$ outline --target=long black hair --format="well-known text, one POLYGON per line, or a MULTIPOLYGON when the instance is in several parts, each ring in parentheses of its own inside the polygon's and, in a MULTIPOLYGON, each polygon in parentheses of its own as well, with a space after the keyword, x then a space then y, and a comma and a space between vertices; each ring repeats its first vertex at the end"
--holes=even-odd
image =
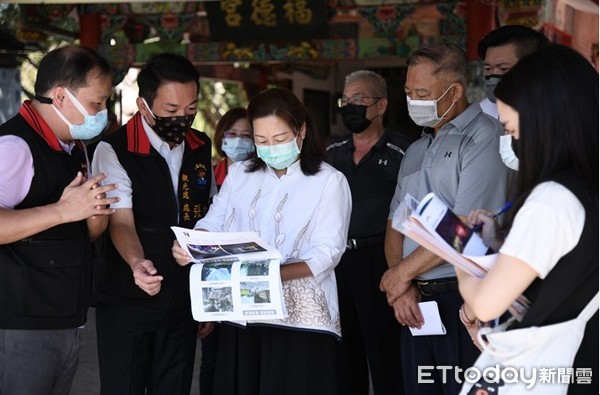
POLYGON ((524 58, 506 74, 502 78, 495 91, 496 97, 519 113, 519 138, 516 142, 518 150, 519 162, 517 193, 518 198, 513 211, 513 216, 534 187, 542 182, 551 180, 560 173, 572 169, 574 177, 580 177, 586 184, 591 198, 598 199, 598 146, 599 126, 598 73, 586 59, 574 50, 560 45, 550 45, 524 58))
MULTIPOLYGON (((306 133, 303 142, 300 155, 300 164, 302 172, 306 175, 313 175, 319 172, 321 164, 324 159, 324 149, 322 141, 319 139, 315 125, 307 110, 300 100, 290 90, 279 88, 273 88, 262 92, 253 98, 248 105, 248 118, 252 124, 256 119, 271 116, 275 116, 284 122, 296 133, 301 129, 303 125, 306 125, 306 133)), ((265 168, 266 164, 260 158, 256 157, 252 159, 247 171, 250 172, 265 168)))

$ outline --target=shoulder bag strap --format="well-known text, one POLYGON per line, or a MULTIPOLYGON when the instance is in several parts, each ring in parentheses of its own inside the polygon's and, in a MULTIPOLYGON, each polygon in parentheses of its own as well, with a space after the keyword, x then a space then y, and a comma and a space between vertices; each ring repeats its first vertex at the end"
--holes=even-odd
POLYGON ((587 322, 595 313, 599 308, 599 295, 598 292, 586 306, 579 315, 578 318, 584 319, 587 322))

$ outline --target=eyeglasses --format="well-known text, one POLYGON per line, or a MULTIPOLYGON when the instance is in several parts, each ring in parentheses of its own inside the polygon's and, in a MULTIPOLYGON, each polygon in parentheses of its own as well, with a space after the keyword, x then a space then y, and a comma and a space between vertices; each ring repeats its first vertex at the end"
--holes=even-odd
POLYGON ((376 102, 377 101, 383 98, 381 97, 373 97, 365 96, 358 94, 360 95, 355 95, 349 98, 345 96, 343 96, 337 100, 337 104, 339 108, 345 107, 346 105, 350 104, 357 105, 361 105, 364 103, 364 99, 376 99, 376 102))
POLYGON ((253 139, 253 136, 252 131, 246 130, 240 130, 232 129, 224 132, 224 137, 231 138, 235 138, 239 137, 245 139, 253 139))

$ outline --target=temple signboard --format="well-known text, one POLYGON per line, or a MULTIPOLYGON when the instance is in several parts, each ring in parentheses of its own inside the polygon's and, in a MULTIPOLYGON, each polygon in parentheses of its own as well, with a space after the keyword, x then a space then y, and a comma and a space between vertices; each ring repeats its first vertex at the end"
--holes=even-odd
POLYGON ((224 0, 205 4, 212 40, 219 41, 271 40, 275 38, 281 40, 314 39, 326 38, 328 33, 327 3, 321 0, 253 0, 249 1, 235 0, 224 0))

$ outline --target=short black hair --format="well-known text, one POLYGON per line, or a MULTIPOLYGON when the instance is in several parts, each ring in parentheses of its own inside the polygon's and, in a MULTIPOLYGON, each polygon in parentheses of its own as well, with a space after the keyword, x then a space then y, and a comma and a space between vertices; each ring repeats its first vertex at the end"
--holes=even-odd
POLYGON ((176 82, 180 83, 195 82, 198 94, 199 90, 199 81, 200 75, 198 71, 190 61, 186 57, 171 53, 162 53, 151 58, 144 66, 138 75, 137 82, 139 89, 139 96, 145 99, 149 106, 152 107, 157 91, 161 85, 167 82, 176 82))
POLYGON ((516 48, 516 55, 519 60, 543 47, 549 45, 549 41, 544 34, 533 29, 522 25, 506 25, 489 32, 478 44, 478 53, 481 60, 485 59, 488 48, 502 46, 510 44, 514 44, 516 48))
MULTIPOLYGON (((314 123, 306 108, 300 100, 289 90, 281 88, 271 88, 260 93, 251 100, 248 106, 248 116, 251 123, 256 119, 271 116, 275 116, 284 122, 296 133, 306 124, 306 133, 303 142, 300 155, 300 164, 302 172, 306 175, 313 175, 319 172, 322 161, 323 162, 325 154, 323 143, 318 134, 314 123)), ((256 157, 252 159, 247 171, 252 172, 265 167, 266 165, 262 159, 256 157)))
POLYGON ((88 75, 91 71, 95 71, 101 76, 112 77, 111 67, 107 60, 90 48, 71 45, 55 49, 46 54, 39 64, 36 80, 34 86, 35 94, 42 97, 46 94, 53 88, 57 86, 63 86, 75 91, 84 86, 88 83, 88 75))

